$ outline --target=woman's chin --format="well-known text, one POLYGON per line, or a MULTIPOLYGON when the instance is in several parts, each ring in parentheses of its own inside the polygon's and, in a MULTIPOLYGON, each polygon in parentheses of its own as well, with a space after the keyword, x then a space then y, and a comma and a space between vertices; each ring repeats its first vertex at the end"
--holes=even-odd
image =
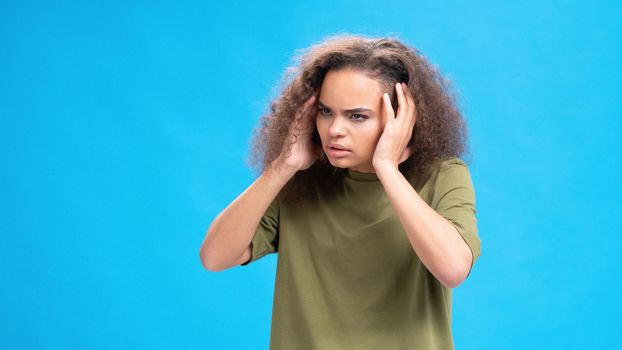
POLYGON ((329 157, 327 158, 330 164, 337 168, 349 168, 349 162, 347 162, 341 159, 332 159, 329 157))

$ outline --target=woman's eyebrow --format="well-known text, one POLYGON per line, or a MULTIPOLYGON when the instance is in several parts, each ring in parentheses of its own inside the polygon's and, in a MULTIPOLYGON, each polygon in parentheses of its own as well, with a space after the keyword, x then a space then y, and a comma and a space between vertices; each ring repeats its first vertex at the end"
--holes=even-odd
MULTIPOLYGON (((361 107, 357 107, 359 108, 348 109, 341 111, 344 113, 353 113, 368 112, 372 112, 373 114, 373 110, 367 108, 361 107)), ((330 109, 330 108, 318 100, 318 105, 322 108, 330 109)))

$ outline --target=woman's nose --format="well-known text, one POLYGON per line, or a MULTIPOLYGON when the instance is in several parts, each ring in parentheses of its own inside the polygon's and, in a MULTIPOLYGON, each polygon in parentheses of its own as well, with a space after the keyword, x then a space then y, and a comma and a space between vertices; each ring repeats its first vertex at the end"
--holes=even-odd
POLYGON ((335 136, 344 135, 345 131, 344 123, 342 119, 343 118, 335 117, 330 125, 329 130, 329 134, 334 137, 335 136))

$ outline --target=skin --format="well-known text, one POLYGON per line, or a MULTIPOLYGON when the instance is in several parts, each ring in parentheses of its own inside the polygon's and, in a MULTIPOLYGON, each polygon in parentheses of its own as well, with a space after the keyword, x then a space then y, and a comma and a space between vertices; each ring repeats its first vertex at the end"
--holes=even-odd
POLYGON ((335 158, 327 156, 332 165, 361 172, 376 172, 415 252, 427 269, 446 287, 453 288, 462 283, 469 274, 472 263, 472 252, 453 224, 440 215, 423 200, 399 170, 397 166, 415 151, 407 147, 416 121, 415 103, 406 86, 395 84, 398 100, 397 116, 393 111, 388 94, 382 90, 379 83, 362 72, 350 69, 327 72, 317 102, 315 96, 311 96, 296 114, 295 121, 290 127, 290 136, 294 144, 289 156, 282 155, 274 161, 274 168, 289 175, 309 167, 331 142, 341 144, 353 152, 345 158, 335 158), (321 148, 315 147, 311 141, 314 123, 323 144, 321 148), (365 112, 345 113, 344 110, 360 107, 370 110, 365 112))
MULTIPOLYGON (((380 162, 387 161, 393 158, 391 142, 394 138, 393 134, 384 137, 380 145, 379 142, 388 119, 384 109, 383 92, 377 81, 360 72, 348 69, 330 71, 326 74, 320 91, 316 121, 316 125, 323 147, 331 164, 336 167, 348 168, 354 171, 370 173, 375 172, 374 162, 380 162), (330 142, 340 144, 352 152, 344 158, 332 158, 328 152, 328 146, 330 142), (351 112, 346 112, 347 109, 363 108, 369 111, 351 112)), ((398 155, 399 162, 404 161, 410 154, 410 148, 398 155)))

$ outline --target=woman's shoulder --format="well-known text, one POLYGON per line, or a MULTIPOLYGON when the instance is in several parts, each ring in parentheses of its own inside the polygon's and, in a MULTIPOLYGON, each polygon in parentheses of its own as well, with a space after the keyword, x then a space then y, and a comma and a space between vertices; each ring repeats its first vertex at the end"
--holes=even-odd
POLYGON ((471 175, 467 163, 462 159, 458 157, 447 157, 449 158, 439 159, 434 162, 434 173, 432 177, 434 182, 435 186, 446 186, 465 185, 471 183, 471 175))
POLYGON ((468 172, 468 165, 462 158, 455 156, 450 157, 440 158, 433 161, 430 166, 430 169, 434 176, 435 177, 443 173, 450 171, 464 171, 468 172))
POLYGON ((434 184, 441 178, 446 178, 448 174, 455 174, 459 176, 463 176, 469 172, 467 163, 459 157, 455 156, 447 157, 440 158, 430 161, 424 171, 421 172, 417 178, 413 178, 413 182, 418 186, 415 188, 421 188, 427 184, 434 184))
POLYGON ((451 156, 453 157, 442 158, 438 159, 433 162, 435 165, 437 169, 442 169, 447 168, 453 166, 457 166, 468 167, 465 161, 459 157, 455 156, 451 156))
POLYGON ((470 176, 469 170, 469 166, 467 164, 462 158, 453 156, 455 157, 449 157, 436 160, 434 165, 436 173, 435 176, 436 178, 443 177, 448 177, 452 178, 457 176, 458 177, 466 177, 470 176))

